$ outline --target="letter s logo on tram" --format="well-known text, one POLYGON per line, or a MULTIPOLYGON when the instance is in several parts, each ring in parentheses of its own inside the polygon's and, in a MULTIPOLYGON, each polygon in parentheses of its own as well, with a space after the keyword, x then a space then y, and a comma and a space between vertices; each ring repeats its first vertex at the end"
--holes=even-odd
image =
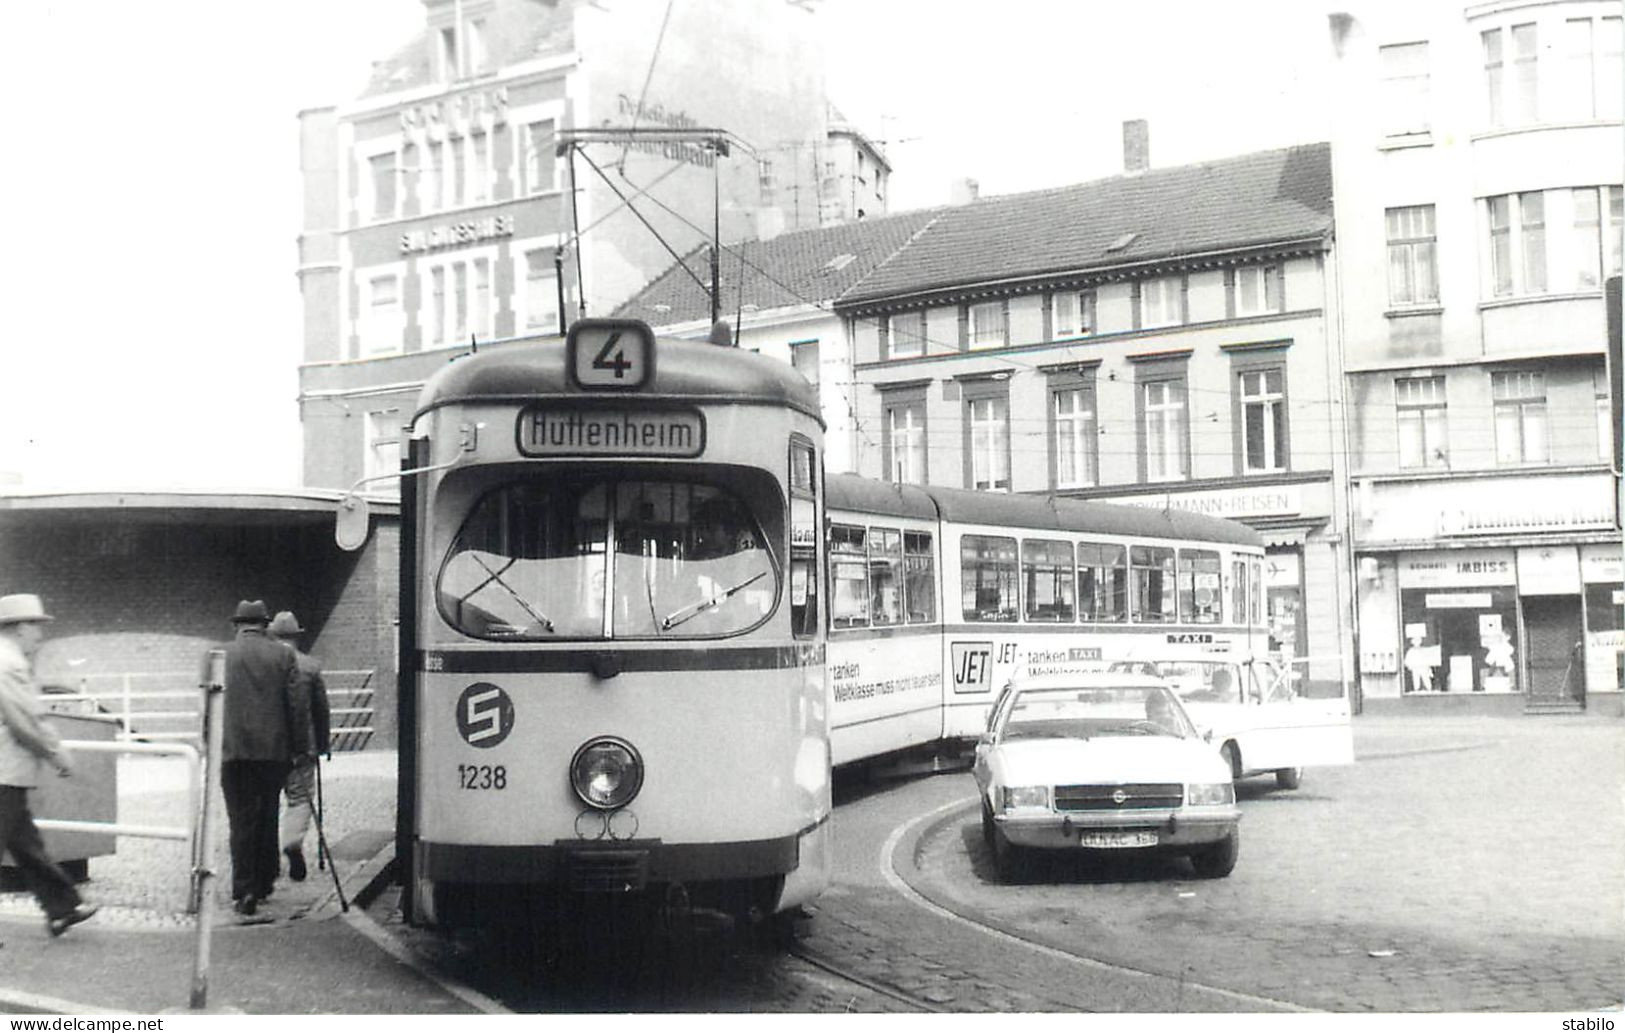
POLYGON ((506 738, 513 727, 515 714, 512 700, 500 687, 484 682, 469 685, 459 697, 456 707, 456 719, 459 732, 464 740, 471 746, 484 749, 496 746, 506 738))

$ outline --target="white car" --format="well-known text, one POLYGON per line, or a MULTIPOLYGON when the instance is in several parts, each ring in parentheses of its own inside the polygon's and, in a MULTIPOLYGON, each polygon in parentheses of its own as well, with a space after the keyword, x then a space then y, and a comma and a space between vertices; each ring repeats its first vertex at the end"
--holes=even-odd
POLYGON ((1156 677, 1124 673, 1091 673, 1020 679, 1008 685, 992 708, 987 732, 977 743, 973 772, 980 790, 983 832, 1001 881, 1015 876, 1023 850, 1109 851, 1152 850, 1188 855, 1199 876, 1214 878, 1230 875, 1238 857, 1240 816, 1230 771, 1212 743, 1201 737, 1168 684, 1156 677))

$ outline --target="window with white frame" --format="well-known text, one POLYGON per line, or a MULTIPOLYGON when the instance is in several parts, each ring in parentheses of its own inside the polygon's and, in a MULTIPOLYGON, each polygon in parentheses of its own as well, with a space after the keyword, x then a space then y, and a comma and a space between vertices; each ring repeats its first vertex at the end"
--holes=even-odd
POLYGON ((967 399, 966 410, 969 434, 970 472, 970 487, 976 490, 991 491, 1006 491, 1010 490, 1009 413, 1007 396, 1000 394, 967 399))
POLYGON ((1148 381, 1140 384, 1143 418, 1141 442, 1145 465, 1145 476, 1148 481, 1184 480, 1189 475, 1186 394, 1186 381, 1181 377, 1148 381))
POLYGON ((1546 241, 1546 200, 1544 192, 1533 191, 1486 198, 1489 245, 1490 290, 1495 297, 1544 293, 1548 290, 1548 261, 1546 241))
POLYGON ((1447 419, 1445 381, 1442 376, 1398 377, 1395 382, 1395 397, 1400 469, 1448 467, 1447 419))
POLYGON ((1425 41, 1383 46, 1379 48, 1382 83, 1382 114, 1384 131, 1389 135, 1401 135, 1427 132, 1430 128, 1430 85, 1428 61, 1428 45, 1425 41))
POLYGON ((445 197, 446 177, 446 143, 442 140, 430 140, 426 146, 427 158, 425 174, 423 182, 423 208, 429 212, 443 210, 446 205, 445 197))
POLYGON ((1625 78, 1622 74, 1622 21, 1619 16, 1594 18, 1568 18, 1564 24, 1567 73, 1565 77, 1565 115, 1577 119, 1619 120, 1622 113, 1622 96, 1625 92, 1625 78))
POLYGON ((817 339, 790 342, 791 366, 816 388, 820 382, 820 364, 819 343, 817 339))
POLYGON ((1057 339, 1089 335, 1096 332, 1096 293, 1092 290, 1058 292, 1052 296, 1052 311, 1053 337, 1057 339))
POLYGON ((447 146, 450 159, 450 178, 447 202, 449 207, 459 207, 466 203, 468 195, 467 136, 456 136, 448 139, 447 146))
POLYGON ((926 433, 924 397, 922 392, 910 396, 887 399, 884 412, 885 426, 884 449, 886 453, 889 478, 893 483, 911 483, 922 484, 926 482, 926 433))
POLYGON ((363 356, 397 353, 402 349, 403 324, 399 275, 391 273, 369 277, 366 282, 362 324, 360 331, 360 345, 363 356))
POLYGON ((1003 347, 1007 342, 1006 303, 1001 300, 968 305, 968 346, 972 349, 1003 347))
POLYGON ((523 299, 525 328, 531 332, 557 333, 559 323, 558 300, 558 281, 553 248, 539 248, 524 252, 524 288, 523 299))
POLYGON ((526 123, 523 130, 523 142, 522 191, 527 196, 557 190, 557 166, 554 141, 556 124, 551 118, 526 123))
POLYGON ((394 219, 398 212, 398 173, 396 152, 391 151, 370 156, 368 160, 372 203, 370 215, 375 220, 394 219))
POLYGON ((1390 305, 1397 307, 1436 304, 1439 298, 1435 222, 1435 207, 1431 204, 1386 209, 1386 222, 1390 305))
POLYGON ((1242 317, 1281 312, 1283 306, 1281 294, 1282 276, 1281 267, 1276 265, 1238 267, 1234 272, 1234 312, 1237 317, 1242 317))
POLYGON ((1243 471, 1248 474, 1280 472, 1286 470, 1286 411, 1284 389, 1284 370, 1280 367, 1239 371, 1239 402, 1241 409, 1243 471))
POLYGON ((1536 121, 1538 110, 1538 42, 1537 27, 1533 22, 1511 26, 1507 29, 1496 28, 1481 33, 1490 125, 1498 127, 1529 125, 1536 121))
POLYGON ((1051 411, 1055 457, 1056 488, 1091 486, 1097 482, 1098 436, 1094 383, 1091 377, 1078 383, 1054 388, 1051 392, 1051 411))
POLYGON ((1183 282, 1181 277, 1171 276, 1142 281, 1139 285, 1140 313, 1140 327, 1147 328, 1180 324, 1184 321, 1183 310, 1183 282))
POLYGON ((772 158, 758 158, 758 171, 759 203, 764 206, 770 206, 776 203, 776 193, 777 185, 775 175, 774 163, 772 158))
POLYGON ((492 149, 489 135, 483 132, 475 132, 470 135, 471 149, 470 167, 472 171, 469 198, 470 203, 482 203, 488 199, 491 182, 492 165, 491 160, 492 149))
POLYGON ((461 75, 458 57, 456 29, 451 26, 439 30, 436 36, 436 72, 438 80, 442 82, 450 82, 461 75))
POLYGON ((1546 398, 1544 375, 1541 371, 1518 370, 1491 373, 1497 462, 1504 464, 1545 463, 1549 457, 1546 398))
POLYGON ((454 258, 443 258, 427 267, 429 317, 425 320, 430 346, 465 344, 473 337, 484 342, 494 336, 494 297, 493 282, 494 264, 490 255, 465 255, 454 258))
POLYGON ((469 75, 479 75, 489 70, 489 54, 486 42, 486 27, 484 21, 479 19, 470 19, 466 27, 466 58, 469 75))
POLYGON ((385 494, 397 494, 399 490, 399 477, 387 477, 401 470, 402 438, 401 416, 398 408, 366 412, 364 427, 363 478, 382 478, 368 485, 367 491, 385 494))
POLYGON ((1620 271, 1622 192, 1620 187, 1583 187, 1570 191, 1573 228, 1571 236, 1572 250, 1572 284, 1575 290, 1597 290, 1606 276, 1618 275, 1620 271))
POLYGON ((887 344, 886 353, 888 358, 897 359, 919 357, 925 355, 925 316, 923 312, 897 313, 886 317, 887 344))

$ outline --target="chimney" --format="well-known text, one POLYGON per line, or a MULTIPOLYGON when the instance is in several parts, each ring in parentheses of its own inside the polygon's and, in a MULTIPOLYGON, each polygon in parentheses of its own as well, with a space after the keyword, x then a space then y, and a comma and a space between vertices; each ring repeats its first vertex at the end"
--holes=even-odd
POLYGON ((1149 167, 1149 131, 1148 122, 1142 118, 1123 122, 1123 160, 1125 173, 1134 174, 1145 172, 1149 167))
POLYGON ((965 205, 977 200, 979 195, 979 182, 972 178, 966 177, 951 181, 949 188, 949 204, 955 206, 965 205))

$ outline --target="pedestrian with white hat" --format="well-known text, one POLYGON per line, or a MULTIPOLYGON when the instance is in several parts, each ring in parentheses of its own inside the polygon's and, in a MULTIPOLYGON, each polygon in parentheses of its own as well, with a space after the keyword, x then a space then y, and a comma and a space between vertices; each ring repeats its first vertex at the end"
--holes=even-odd
POLYGON ((0 597, 0 853, 9 853, 45 913, 49 934, 54 937, 92 916, 98 907, 84 904, 71 878, 49 857, 28 804, 28 792, 38 787, 41 764, 48 765, 62 777, 72 776, 73 766, 55 731, 42 721, 43 707, 33 671, 33 658, 45 636, 45 625, 55 618, 46 613, 37 594, 13 594, 0 597))

